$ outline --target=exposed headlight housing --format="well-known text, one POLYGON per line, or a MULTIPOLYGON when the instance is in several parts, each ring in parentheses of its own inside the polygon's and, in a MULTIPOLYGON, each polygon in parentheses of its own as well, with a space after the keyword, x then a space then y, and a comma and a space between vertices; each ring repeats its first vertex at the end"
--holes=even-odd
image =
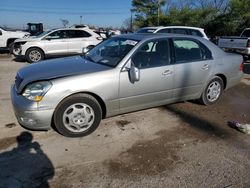
POLYGON ((33 101, 37 102, 41 101, 44 96, 52 86, 52 83, 48 81, 40 81, 42 82, 37 82, 29 84, 26 86, 22 94, 22 96, 23 96, 28 99, 33 101))

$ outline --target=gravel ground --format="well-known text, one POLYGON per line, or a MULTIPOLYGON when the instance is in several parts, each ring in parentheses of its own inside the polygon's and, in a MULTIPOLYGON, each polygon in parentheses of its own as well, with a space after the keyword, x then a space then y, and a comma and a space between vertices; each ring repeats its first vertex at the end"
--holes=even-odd
POLYGON ((105 119, 94 133, 86 137, 80 138, 66 138, 51 130, 46 132, 38 131, 30 132, 20 127, 15 119, 11 104, 9 91, 17 70, 24 66, 29 66, 24 62, 13 61, 11 57, 6 55, 0 55, 0 176, 0 188, 15 187, 53 187, 57 188, 70 187, 159 187, 228 187, 233 188, 250 187, 250 136, 237 131, 227 126, 227 120, 237 120, 243 123, 250 123, 250 64, 245 65, 245 77, 240 84, 225 92, 219 102, 215 105, 206 107, 192 102, 179 103, 105 119))

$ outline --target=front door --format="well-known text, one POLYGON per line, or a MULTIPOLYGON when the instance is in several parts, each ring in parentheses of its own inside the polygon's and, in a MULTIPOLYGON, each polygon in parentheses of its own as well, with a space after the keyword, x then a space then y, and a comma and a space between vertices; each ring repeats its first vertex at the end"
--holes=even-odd
POLYGON ((168 40, 157 40, 145 43, 136 51, 129 62, 139 69, 140 73, 140 80, 134 83, 131 82, 128 71, 122 71, 120 74, 120 87, 119 91, 120 105, 120 112, 123 113, 161 105, 166 103, 172 99, 173 95, 172 89, 173 87, 173 80, 174 74, 173 65, 170 64, 170 51, 169 44, 168 40))
POLYGON ((68 54, 68 38, 66 30, 59 30, 57 31, 53 31, 55 32, 51 33, 45 37, 41 40, 41 45, 44 50, 46 54, 53 55, 57 55, 68 54))

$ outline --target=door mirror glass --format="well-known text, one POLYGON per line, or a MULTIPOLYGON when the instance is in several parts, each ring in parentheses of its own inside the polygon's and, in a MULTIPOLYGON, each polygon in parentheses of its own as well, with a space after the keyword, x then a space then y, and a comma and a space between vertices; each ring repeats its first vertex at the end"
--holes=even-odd
POLYGON ((0 35, 2 35, 2 31, 0 31, 0 35))
POLYGON ((132 83, 136 82, 140 80, 140 70, 132 64, 131 65, 131 66, 129 70, 129 74, 130 80, 132 83))

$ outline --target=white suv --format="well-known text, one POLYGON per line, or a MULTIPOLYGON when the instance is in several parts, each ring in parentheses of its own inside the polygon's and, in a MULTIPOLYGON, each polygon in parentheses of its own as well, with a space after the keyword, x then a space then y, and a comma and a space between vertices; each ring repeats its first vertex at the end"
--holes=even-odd
POLYGON ((11 49, 15 40, 19 38, 25 38, 29 37, 30 33, 26 32, 10 30, 8 29, 4 29, 0 27, 0 49, 11 49))
POLYGON ((135 33, 174 33, 179 34, 190 35, 202 37, 208 40, 210 40, 209 39, 205 33, 203 28, 194 27, 182 26, 159 26, 157 27, 145 27, 140 29, 135 33))
POLYGON ((12 53, 17 57, 23 57, 30 63, 36 62, 42 60, 46 57, 56 55, 56 56, 61 55, 81 54, 84 51, 89 48, 91 48, 101 42, 104 39, 99 35, 95 33, 95 32, 88 28, 64 28, 60 29, 56 29, 45 32, 35 37, 24 39, 19 39, 15 40, 13 49, 12 53))

